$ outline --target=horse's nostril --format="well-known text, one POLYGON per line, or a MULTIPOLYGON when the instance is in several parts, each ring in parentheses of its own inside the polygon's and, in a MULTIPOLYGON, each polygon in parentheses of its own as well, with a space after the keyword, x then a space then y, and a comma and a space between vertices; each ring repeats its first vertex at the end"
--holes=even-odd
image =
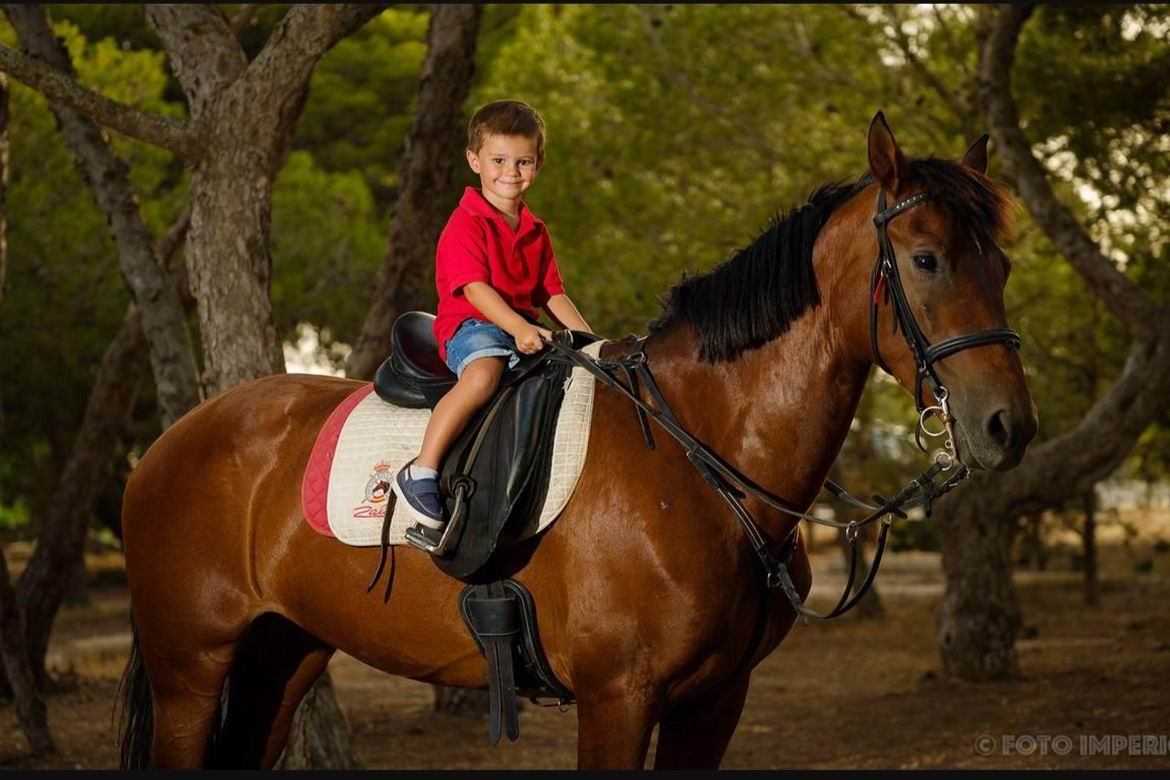
POLYGON ((1011 444, 1011 431, 1006 410, 999 410, 991 415, 986 426, 987 433, 996 444, 1005 449, 1011 444))

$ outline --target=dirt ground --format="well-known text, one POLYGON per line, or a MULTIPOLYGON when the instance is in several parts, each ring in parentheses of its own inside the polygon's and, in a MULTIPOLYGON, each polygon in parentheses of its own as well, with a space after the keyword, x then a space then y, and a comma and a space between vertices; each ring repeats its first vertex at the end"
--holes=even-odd
MULTIPOLYGON (((1170 768, 1170 555, 1167 546, 1109 544, 1102 547, 1101 605, 1085 607, 1078 576, 1056 550, 1048 572, 1019 572, 1016 581, 1026 625, 1018 645, 1021 676, 1008 682, 973 684, 943 680, 937 653, 935 617, 943 589, 937 555, 906 553, 888 556, 878 581, 887 614, 881 619, 861 620, 852 616, 827 624, 797 626, 787 640, 755 670, 746 709, 724 762, 724 768, 1170 768), (1130 744, 1129 735, 1155 738, 1130 744)), ((433 712, 430 687, 386 675, 341 655, 331 664, 340 703, 354 729, 361 759, 369 769, 572 768, 575 764, 576 714, 527 705, 521 714, 521 741, 492 747, 487 741, 487 718, 462 718, 433 712)), ((50 760, 30 761, 9 702, 0 707, 0 768, 109 768, 117 766, 110 707, 127 648, 126 596, 114 571, 95 576, 89 607, 67 609, 59 620, 49 661, 65 684, 48 699, 50 720, 60 751, 50 760)), ((825 544, 814 560, 814 605, 825 607, 841 582, 839 558, 825 544)), ((94 569, 116 568, 116 556, 91 562, 94 569)), ((1169 520, 1160 523, 1159 538, 1170 538, 1169 520)))

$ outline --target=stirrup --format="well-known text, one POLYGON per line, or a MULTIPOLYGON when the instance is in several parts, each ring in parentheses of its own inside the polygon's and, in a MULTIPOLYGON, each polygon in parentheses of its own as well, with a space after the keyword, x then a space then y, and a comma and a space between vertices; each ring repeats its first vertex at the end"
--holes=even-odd
POLYGON ((440 539, 436 544, 415 526, 406 529, 405 534, 406 541, 412 546, 431 554, 441 557, 445 554, 450 534, 452 523, 448 522, 445 526, 440 539))
POLYGON ((435 544, 413 526, 405 530, 406 541, 412 546, 438 557, 444 557, 455 532, 461 527, 466 513, 466 503, 471 491, 464 485, 458 485, 455 491, 455 505, 451 514, 451 518, 446 524, 439 542, 435 544))

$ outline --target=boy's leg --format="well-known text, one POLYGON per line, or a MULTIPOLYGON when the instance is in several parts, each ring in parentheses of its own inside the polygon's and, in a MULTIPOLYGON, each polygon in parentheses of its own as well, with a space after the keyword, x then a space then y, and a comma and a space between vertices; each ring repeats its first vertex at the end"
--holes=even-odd
POLYGON ((472 361, 464 369, 456 385, 442 397, 434 409, 425 432, 420 454, 414 463, 422 467, 438 470, 446 452, 477 410, 490 400, 497 389, 506 364, 506 359, 502 357, 484 357, 472 361))
POLYGON ((408 508, 418 521, 413 530, 423 536, 431 545, 437 545, 441 539, 444 523, 442 503, 435 475, 411 473, 416 468, 438 471, 446 452, 477 410, 490 400, 498 386, 506 364, 506 359, 501 357, 484 357, 472 361, 464 368, 456 385, 442 397, 433 411, 425 432, 420 454, 409 467, 405 466, 394 479, 393 490, 407 503, 408 508))

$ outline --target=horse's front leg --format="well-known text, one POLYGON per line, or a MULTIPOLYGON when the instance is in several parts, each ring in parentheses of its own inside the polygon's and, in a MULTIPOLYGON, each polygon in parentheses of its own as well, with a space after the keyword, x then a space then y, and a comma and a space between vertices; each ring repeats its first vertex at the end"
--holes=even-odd
POLYGON ((626 690, 602 696, 581 697, 578 701, 578 769, 643 769, 652 731, 662 711, 662 704, 658 696, 648 697, 641 692, 626 690))
POLYGON ((654 769, 718 769, 741 716, 749 685, 749 677, 745 677, 739 684, 722 692, 717 696, 684 705, 668 712, 660 722, 654 769))

